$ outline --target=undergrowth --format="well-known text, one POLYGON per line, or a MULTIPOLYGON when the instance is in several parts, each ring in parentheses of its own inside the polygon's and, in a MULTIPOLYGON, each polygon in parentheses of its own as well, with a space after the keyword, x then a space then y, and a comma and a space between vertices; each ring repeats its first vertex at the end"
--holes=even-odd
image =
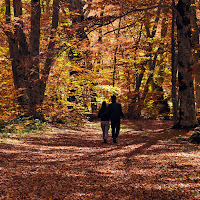
POLYGON ((38 133, 44 130, 45 130, 45 123, 38 119, 31 119, 31 117, 20 117, 10 122, 3 121, 1 122, 0 133, 0 138, 9 138, 11 135, 16 134, 20 134, 33 133, 38 133))

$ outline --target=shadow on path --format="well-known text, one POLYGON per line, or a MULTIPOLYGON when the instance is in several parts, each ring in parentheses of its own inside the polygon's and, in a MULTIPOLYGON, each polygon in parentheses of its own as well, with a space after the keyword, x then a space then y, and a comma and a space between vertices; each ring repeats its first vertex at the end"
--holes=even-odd
POLYGON ((107 144, 103 144, 99 123, 94 123, 90 126, 84 127, 79 130, 64 129, 54 129, 53 132, 41 137, 37 136, 15 137, 13 142, 7 141, 0 141, 0 199, 71 199, 99 199, 103 200, 108 199, 166 199, 199 199, 199 189, 200 185, 198 177, 200 173, 199 166, 200 156, 198 152, 199 146, 190 144, 185 141, 180 140, 177 138, 187 136, 188 131, 181 131, 166 129, 171 126, 171 122, 167 121, 156 121, 136 120, 131 121, 123 120, 121 132, 117 144, 113 144, 110 136, 107 144))

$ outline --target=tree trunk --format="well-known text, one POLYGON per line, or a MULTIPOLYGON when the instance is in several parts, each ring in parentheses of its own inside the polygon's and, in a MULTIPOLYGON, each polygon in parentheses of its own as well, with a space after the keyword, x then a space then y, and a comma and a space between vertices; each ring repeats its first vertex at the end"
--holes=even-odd
POLYGON ((192 43, 194 51, 193 50, 194 54, 193 57, 195 68, 195 80, 196 98, 196 104, 197 112, 200 113, 200 67, 199 65, 195 65, 199 62, 200 57, 199 42, 199 28, 197 22, 196 8, 195 4, 195 0, 191 0, 191 5, 192 3, 191 10, 191 20, 193 32, 192 33, 192 43))
POLYGON ((77 36, 78 37, 81 39, 85 39, 88 38, 84 30, 84 26, 80 23, 83 21, 84 21, 84 15, 83 10, 84 4, 82 0, 67 0, 67 3, 69 3, 69 9, 72 13, 71 18, 73 26, 74 24, 77 26, 74 26, 78 33, 77 36))
POLYGON ((177 10, 179 14, 177 17, 177 29, 178 51, 178 74, 179 88, 180 104, 179 119, 178 126, 181 127, 193 127, 197 124, 195 108, 194 86, 191 65, 192 67, 192 55, 191 36, 192 38, 191 29, 190 13, 191 11, 190 7, 191 5, 191 1, 189 0, 179 0, 178 4, 177 5, 177 10))
POLYGON ((195 74, 195 81, 196 85, 195 83, 196 95, 196 104, 198 115, 200 112, 200 67, 198 66, 199 69, 198 70, 197 74, 195 74))
POLYGON ((46 84, 50 70, 53 61, 55 41, 53 41, 55 29, 57 28, 58 24, 59 0, 54 0, 53 3, 52 30, 52 36, 49 45, 47 59, 44 70, 42 71, 42 75, 41 80, 39 74, 39 55, 40 33, 40 14, 41 16, 40 0, 31 0, 31 26, 30 41, 30 45, 28 45, 25 34, 23 30, 22 11, 22 5, 21 0, 13 0, 14 13, 15 19, 15 23, 12 24, 11 15, 11 7, 10 0, 5 0, 6 8, 6 22, 11 25, 10 27, 14 26, 14 31, 10 30, 6 32, 8 39, 9 45, 10 57, 12 61, 12 67, 15 89, 19 91, 19 95, 18 102, 22 107, 25 115, 34 117, 35 118, 42 118, 38 109, 41 105, 43 101, 46 84))
POLYGON ((59 1, 61 0, 54 0, 53 3, 53 12, 52 21, 52 25, 51 30, 52 28, 50 40, 48 47, 47 57, 45 63, 44 68, 42 71, 42 75, 39 86, 39 92, 40 102, 43 102, 44 96, 45 91, 47 82, 49 76, 50 70, 54 60, 55 53, 54 49, 55 45, 55 41, 54 38, 56 33, 55 29, 56 30, 58 26, 59 16, 59 1))
POLYGON ((39 56, 40 36, 40 19, 41 15, 40 0, 31 0, 31 24, 30 43, 30 52, 32 63, 29 63, 29 79, 27 87, 29 98, 28 108, 27 115, 33 116, 37 118, 40 118, 40 114, 37 109, 40 107, 42 102, 40 94, 40 90, 39 83, 40 85, 39 68, 39 56))
MULTIPOLYGON (((175 53, 175 21, 175 13, 173 9, 172 12, 172 22, 171 39, 171 63, 172 81, 172 94, 173 112, 173 125, 175 126, 178 122, 178 108, 177 91, 177 69, 175 53)), ((175 8, 175 1, 173 0, 172 3, 173 8, 175 8)))
MULTIPOLYGON (((144 75, 144 69, 143 67, 142 71, 136 79, 136 86, 134 94, 128 107, 128 114, 129 118, 139 118, 141 115, 142 105, 144 104, 144 100, 148 91, 149 80, 150 81, 151 81, 153 77, 153 71, 155 67, 157 56, 157 52, 156 54, 153 61, 147 61, 150 67, 150 69, 152 72, 152 73, 148 79, 146 85, 145 90, 143 93, 142 98, 140 98, 139 91, 140 86, 144 75)), ((147 19, 145 25, 145 26, 147 37, 148 38, 154 38, 157 30, 158 22, 160 17, 161 7, 158 7, 157 14, 155 21, 155 25, 153 27, 151 32, 150 29, 150 23, 147 19)), ((140 30, 139 40, 140 40, 142 32, 142 25, 141 28, 141 32, 140 30)), ((137 50, 137 46, 135 51, 136 52, 137 50)), ((161 2, 160 0, 159 5, 161 2)), ((152 49, 149 50, 152 51, 152 49)))
MULTIPOLYGON (((131 118, 140 118, 141 114, 140 96, 139 91, 142 81, 144 75, 145 69, 143 65, 146 65, 146 61, 143 63, 141 63, 141 71, 137 77, 136 75, 136 83, 135 90, 131 97, 131 100, 128 106, 128 117, 131 118)), ((136 54, 140 40, 142 35, 142 31, 143 25, 141 25, 141 28, 139 33, 138 42, 136 43, 135 54, 136 54)), ((134 60, 136 60, 136 56, 134 56, 134 60)))
POLYGON ((6 32, 8 38, 10 57, 12 61, 12 67, 13 77, 15 88, 18 92, 19 93, 18 97, 18 101, 20 105, 21 105, 23 109, 27 109, 28 101, 27 85, 28 79, 27 74, 27 70, 25 62, 26 59, 30 58, 29 55, 28 46, 22 30, 23 25, 22 22, 21 18, 22 12, 22 7, 21 0, 14 0, 13 2, 14 12, 14 16, 17 17, 17 21, 13 26, 11 19, 11 12, 10 5, 11 7, 10 0, 6 0, 5 2, 6 6, 6 21, 11 27, 14 26, 14 30, 13 33, 10 31, 6 32))

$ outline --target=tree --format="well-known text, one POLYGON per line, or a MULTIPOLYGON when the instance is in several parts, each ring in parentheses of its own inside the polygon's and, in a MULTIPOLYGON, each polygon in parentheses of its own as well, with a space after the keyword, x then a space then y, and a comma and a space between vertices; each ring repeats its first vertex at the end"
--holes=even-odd
MULTIPOLYGON (((194 41, 196 41, 196 45, 198 43, 197 39, 199 35, 197 31, 196 25, 194 22, 195 16, 196 18, 193 8, 196 2, 188 0, 179 0, 176 7, 177 19, 176 18, 177 30, 178 54, 178 72, 179 92, 178 90, 180 100, 179 104, 179 114, 177 126, 180 127, 194 127, 197 123, 196 117, 195 102, 194 89, 193 76, 193 72, 192 67, 194 63, 193 58, 194 41), (192 28, 196 30, 192 33, 192 28)), ((159 8, 164 7, 170 7, 169 5, 163 4, 163 1, 155 2, 155 6, 149 6, 147 2, 142 5, 147 7, 142 9, 136 8, 134 1, 132 4, 132 9, 129 9, 121 15, 124 16, 137 11, 142 11, 153 9, 157 7, 159 8)), ((150 74, 149 79, 148 77, 147 83, 148 83, 152 80, 153 74, 150 74)), ((147 34, 151 36, 150 31, 146 25, 147 34)), ((174 70, 173 75, 176 79, 176 73, 174 70)), ((152 29, 152 33, 155 33, 156 30, 152 29)), ((144 91, 144 95, 147 95, 144 89, 144 91)), ((148 92, 148 84, 146 90, 148 92)), ((152 69, 155 67, 152 65, 152 69)), ((174 94, 177 91, 173 91, 174 94)), ((120 17, 118 15, 117 19, 120 17)), ((156 63, 157 58, 155 58, 156 63)), ((139 7, 139 2, 138 5, 139 7)))
MULTIPOLYGON (((197 55, 193 62, 194 55, 193 52, 198 49, 199 40, 198 39, 199 32, 196 20, 196 11, 194 8, 194 0, 179 0, 176 8, 172 0, 132 1, 108 1, 110 0, 95 1, 67 0, 63 1, 57 0, 49 1, 31 0, 31 5, 24 4, 22 0, 5 0, 6 10, 6 14, 4 30, 8 39, 15 88, 19 93, 18 101, 25 112, 28 116, 41 117, 40 110, 43 102, 46 86, 50 71, 59 50, 64 53, 67 66, 70 66, 71 70, 68 76, 75 77, 71 73, 75 70, 77 81, 81 72, 83 78, 92 72, 95 81, 91 81, 91 92, 94 88, 93 102, 98 101, 98 96, 95 92, 96 83, 110 86, 109 90, 112 92, 117 88, 121 88, 121 96, 125 96, 124 101, 128 99, 125 103, 131 116, 139 104, 138 115, 140 115, 142 109, 141 104, 147 108, 151 103, 151 108, 155 111, 158 102, 169 99, 168 90, 171 86, 169 79, 169 74, 172 75, 173 82, 172 95, 172 99, 174 106, 174 111, 177 111, 176 94, 176 83, 177 75, 175 57, 175 51, 176 45, 174 36, 176 36, 174 22, 170 9, 176 14, 178 50, 178 81, 180 105, 177 126, 181 127, 196 126, 195 101, 192 66, 197 63, 197 55), (172 45, 168 42, 171 35, 172 31, 172 45), (88 15, 89 12, 88 8, 92 10, 92 14, 88 15), (104 74, 97 74, 101 69, 104 74), (10 10, 13 5, 14 13, 10 10), (172 71, 169 70, 172 62, 172 71), (110 75, 104 76, 107 71, 110 75), (169 28, 172 21, 171 31, 169 28), (100 75, 102 79, 97 80, 100 75), (51 29, 46 25, 51 25, 51 29), (172 57, 169 55, 172 51, 172 57)), ((88 98, 85 106, 89 102, 88 98)), ((174 116, 178 113, 173 112, 174 116)))
POLYGON ((198 22, 197 17, 197 5, 195 4, 195 0, 191 0, 191 16, 192 32, 192 46, 194 50, 193 51, 193 58, 195 81, 196 99, 196 103, 197 113, 199 113, 200 111, 200 75, 199 64, 198 64, 200 56, 200 53, 198 45, 199 45, 199 28, 197 22, 198 22))
POLYGON ((23 17, 22 0, 14 0, 13 3, 14 12, 14 16, 12 16, 11 8, 11 4, 10 0, 5 0, 6 8, 6 22, 8 28, 4 29, 8 39, 10 53, 10 57, 12 61, 12 67, 15 89, 19 91, 18 101, 27 116, 32 116, 35 118, 41 118, 41 115, 38 109, 39 109, 43 101, 44 95, 45 90, 48 77, 55 53, 54 51, 56 30, 58 26, 59 12, 59 0, 54 0, 53 3, 52 19, 51 26, 50 38, 46 55, 47 55, 44 67, 40 70, 40 62, 39 58, 40 48, 40 38, 41 34, 40 30, 41 10, 40 0, 31 0, 31 23, 29 43, 28 42, 28 36, 25 34, 23 17))
POLYGON ((175 127, 178 122, 178 107, 177 90, 177 65, 176 61, 175 46, 175 2, 176 1, 172 0, 172 6, 173 8, 172 13, 171 36, 171 65, 172 81, 172 95, 173 113, 173 123, 175 127))
POLYGON ((192 28, 191 19, 191 1, 189 0, 179 0, 179 1, 176 7, 178 12, 176 23, 177 23, 177 30, 178 52, 178 70, 179 92, 180 104, 179 117, 179 121, 177 125, 181 127, 192 127, 196 125, 197 125, 195 106, 194 88, 193 79, 192 67, 193 63, 192 46, 192 33, 191 26, 192 28))

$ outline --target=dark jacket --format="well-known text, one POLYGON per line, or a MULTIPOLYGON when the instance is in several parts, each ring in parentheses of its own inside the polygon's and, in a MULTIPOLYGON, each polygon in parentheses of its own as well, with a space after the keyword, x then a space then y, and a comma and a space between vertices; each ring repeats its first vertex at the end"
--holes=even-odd
POLYGON ((108 111, 107 111, 111 121, 120 121, 120 118, 123 117, 124 117, 124 115, 122 111, 122 108, 120 103, 115 103, 117 102, 113 103, 112 103, 108 105, 108 111))
POLYGON ((98 113, 98 118, 101 118, 101 121, 109 121, 109 114, 108 116, 107 108, 105 109, 101 108, 98 113))

